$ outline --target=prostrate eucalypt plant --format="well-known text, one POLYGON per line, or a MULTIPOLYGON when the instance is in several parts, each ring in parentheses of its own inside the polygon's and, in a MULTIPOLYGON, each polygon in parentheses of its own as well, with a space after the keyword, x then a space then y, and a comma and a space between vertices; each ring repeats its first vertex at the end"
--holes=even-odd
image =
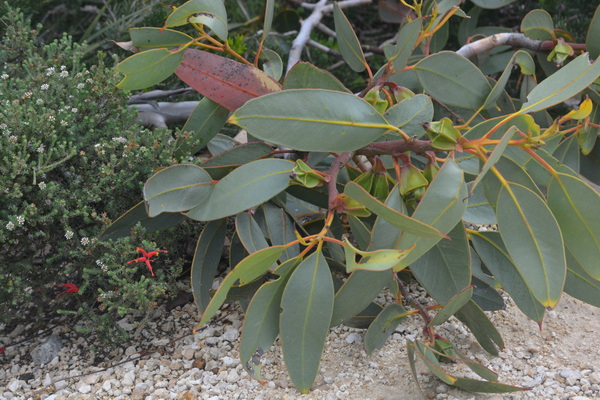
POLYGON ((310 391, 330 327, 342 324, 366 328, 365 345, 368 353, 381 347, 400 320, 417 314, 424 319, 423 337, 406 345, 412 367, 418 357, 441 381, 469 391, 504 392, 523 389, 499 383, 495 373, 466 358, 434 329, 453 315, 469 328, 484 349, 496 356, 504 341, 484 312, 505 307, 497 289, 502 288, 529 318, 541 325, 545 311, 555 306, 563 292, 600 307, 600 216, 584 212, 600 207, 600 195, 581 178, 581 173, 593 179, 584 156, 594 152, 599 120, 600 47, 592 39, 600 30, 598 10, 589 28, 587 43, 571 43, 567 33, 555 30, 550 16, 542 10, 531 11, 522 21, 521 32, 504 40, 513 46, 488 53, 490 40, 481 36, 477 23, 480 7, 499 8, 501 1, 474 1, 460 6, 470 8, 468 15, 458 6, 461 1, 402 1, 410 9, 394 43, 384 47, 385 60, 379 66, 367 63, 362 47, 342 9, 352 1, 315 3, 312 14, 333 12, 338 50, 352 70, 368 75, 368 84, 357 96, 328 72, 303 61, 292 66, 284 77, 281 56, 268 48, 276 4, 267 0, 259 43, 254 53, 233 50, 225 8, 220 2, 192 0, 173 10, 162 28, 132 28, 129 46, 138 52, 116 67, 126 75, 119 86, 126 91, 147 88, 174 74, 204 96, 177 138, 177 155, 184 161, 208 143, 210 159, 176 165, 158 171, 145 183, 144 194, 148 216, 169 224, 182 216, 206 223, 198 241, 191 269, 192 289, 202 316, 199 326, 209 323, 224 302, 240 301, 246 311, 239 356, 248 374, 262 381, 260 358, 279 337, 289 375, 300 392, 310 391), (216 291, 211 292, 230 220, 236 228, 230 235, 230 270, 216 291), (460 23, 461 51, 442 51, 438 35, 450 21, 460 23), (408 300, 407 279, 416 279, 438 305, 425 307, 408 300), (455 377, 444 371, 443 361, 463 362, 483 379, 455 377), (218 133, 226 122, 244 129, 252 140, 241 145, 218 133), (574 111, 547 110, 576 96, 582 101, 574 111), (394 303, 382 305, 372 302, 385 287, 394 297, 394 303), (298 161, 281 158, 281 153, 296 152, 298 161), (482 54, 470 60, 458 53, 482 54), (486 232, 474 228, 490 224, 486 232))

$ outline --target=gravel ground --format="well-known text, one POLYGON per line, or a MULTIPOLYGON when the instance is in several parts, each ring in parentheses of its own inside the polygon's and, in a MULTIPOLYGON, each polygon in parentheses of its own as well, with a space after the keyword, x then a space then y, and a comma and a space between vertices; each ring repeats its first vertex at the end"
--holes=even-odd
MULTIPOLYGON (((412 378, 406 356, 405 344, 407 338, 417 338, 421 328, 417 318, 402 322, 382 349, 369 356, 365 353, 362 343, 364 331, 339 326, 330 332, 319 374, 309 395, 301 395, 293 387, 284 369, 280 347, 274 346, 262 358, 264 376, 269 382, 263 386, 248 376, 239 363, 237 351, 242 318, 235 308, 221 312, 219 321, 195 335, 188 335, 169 346, 170 341, 191 332, 197 321, 197 312, 192 302, 167 312, 163 306, 156 310, 153 321, 142 327, 134 328, 134 316, 128 316, 120 322, 134 337, 131 343, 110 351, 93 342, 93 337, 83 337, 64 324, 31 341, 7 348, 5 356, 0 356, 0 399, 39 399, 54 400, 77 399, 259 399, 313 399, 410 400, 419 398, 419 392, 412 378), (63 346, 56 357, 44 366, 34 363, 32 357, 39 357, 34 349, 49 338, 50 333, 59 338, 63 346), (164 350, 141 356, 140 352, 157 348, 164 350)), ((499 357, 492 357, 480 349, 471 335, 453 318, 440 327, 439 333, 459 345, 464 353, 499 373, 501 382, 528 388, 527 392, 512 394, 477 394, 462 392, 448 386, 430 375, 423 366, 419 366, 419 380, 428 399, 548 399, 553 400, 564 399, 583 400, 600 399, 600 311, 565 295, 555 310, 548 313, 542 330, 533 322, 526 319, 510 302, 508 309, 490 314, 507 344, 499 357)), ((19 326, 11 332, 0 332, 0 347, 18 342, 32 333, 29 326, 19 326)), ((448 366, 450 370, 468 377, 475 377, 461 366, 448 366)))

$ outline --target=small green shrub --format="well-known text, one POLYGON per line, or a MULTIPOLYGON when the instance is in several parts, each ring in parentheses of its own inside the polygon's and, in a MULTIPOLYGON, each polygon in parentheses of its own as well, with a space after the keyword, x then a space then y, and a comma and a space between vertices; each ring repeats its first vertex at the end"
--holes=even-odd
POLYGON ((96 238, 103 226, 138 203, 143 183, 157 167, 169 166, 172 149, 170 132, 165 130, 150 131, 136 124, 134 113, 128 111, 126 95, 115 88, 116 74, 105 66, 106 57, 99 54, 99 65, 87 68, 82 61, 86 47, 72 43, 70 36, 46 45, 36 41, 40 27, 33 31, 20 13, 6 9, 1 14, 4 27, 0 51, 0 96, 2 100, 0 111, 0 245, 0 318, 5 322, 16 322, 27 308, 35 314, 29 316, 54 315, 55 310, 65 308, 85 317, 95 327, 94 318, 110 321, 133 309, 144 310, 156 306, 157 299, 167 291, 181 271, 182 261, 173 262, 168 258, 173 252, 179 258, 176 235, 153 236, 138 231, 132 236, 101 244, 96 238), (170 254, 161 255, 153 278, 143 263, 129 264, 125 262, 138 257, 136 250, 138 246, 150 251, 159 248, 170 250, 170 254), (80 292, 55 298, 60 290, 52 285, 68 282, 78 284, 80 292), (96 304, 98 296, 104 296, 102 303, 96 304))

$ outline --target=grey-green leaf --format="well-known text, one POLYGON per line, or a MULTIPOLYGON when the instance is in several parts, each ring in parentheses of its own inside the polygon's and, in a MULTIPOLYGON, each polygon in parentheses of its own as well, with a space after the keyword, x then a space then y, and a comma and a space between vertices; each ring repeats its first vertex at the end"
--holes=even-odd
POLYGON ((335 27, 339 48, 344 59, 353 70, 357 72, 362 72, 367 66, 363 51, 359 41, 350 23, 343 13, 337 2, 335 2, 333 10, 335 27))

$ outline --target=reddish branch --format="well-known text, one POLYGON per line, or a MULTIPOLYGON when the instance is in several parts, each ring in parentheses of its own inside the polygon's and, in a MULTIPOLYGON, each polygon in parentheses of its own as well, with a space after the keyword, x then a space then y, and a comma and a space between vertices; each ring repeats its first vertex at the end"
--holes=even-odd
POLYGON ((431 142, 427 140, 422 140, 414 139, 410 141, 401 140, 381 142, 374 142, 356 151, 356 154, 359 154, 367 156, 391 154, 401 153, 409 151, 420 153, 437 150, 431 144, 431 142))
POLYGON ((335 208, 336 202, 336 198, 338 197, 339 193, 336 186, 337 182, 337 178, 342 168, 351 160, 354 155, 354 152, 347 152, 337 157, 328 170, 327 174, 330 178, 327 184, 328 189, 329 209, 331 210, 335 208))

